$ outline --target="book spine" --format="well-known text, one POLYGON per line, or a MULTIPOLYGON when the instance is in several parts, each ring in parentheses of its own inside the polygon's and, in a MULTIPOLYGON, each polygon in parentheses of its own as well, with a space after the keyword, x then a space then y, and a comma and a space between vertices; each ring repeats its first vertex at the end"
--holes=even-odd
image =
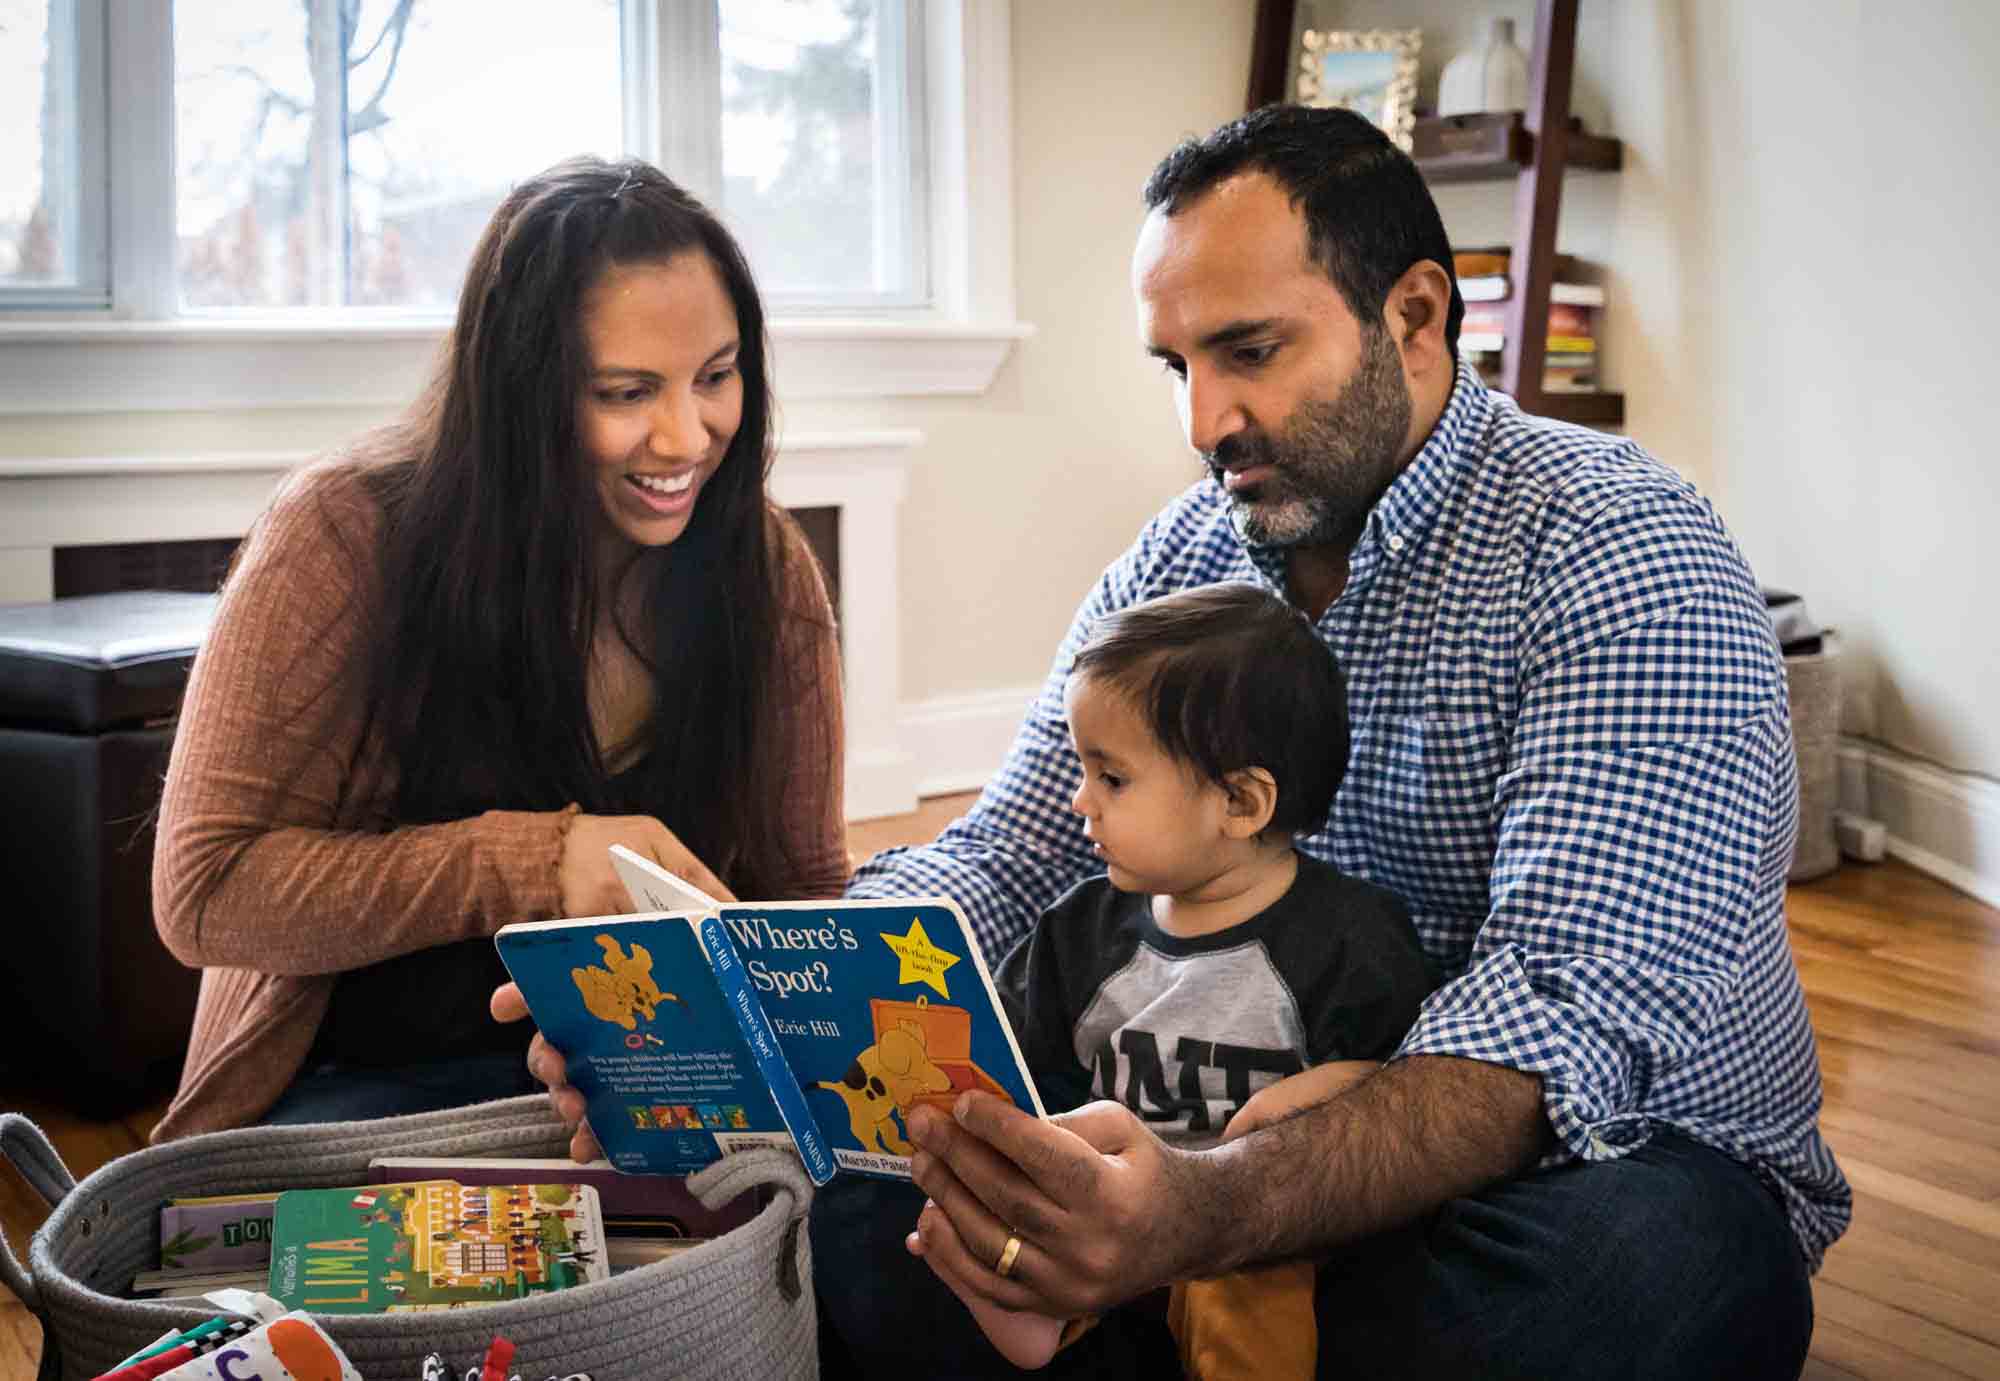
POLYGON ((742 961, 719 918, 711 914, 700 921, 699 935, 727 1006, 734 1015, 783 1120, 796 1145, 809 1177, 817 1187, 826 1184, 835 1173, 836 1165, 798 1083, 782 1053, 766 1013, 753 992, 742 961))

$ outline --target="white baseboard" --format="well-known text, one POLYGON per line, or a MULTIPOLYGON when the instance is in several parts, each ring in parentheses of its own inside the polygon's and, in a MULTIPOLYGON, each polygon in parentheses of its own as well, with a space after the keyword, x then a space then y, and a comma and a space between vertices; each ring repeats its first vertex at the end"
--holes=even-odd
POLYGON ((901 741, 917 762, 916 794, 921 797, 981 789, 1001 767, 1019 724, 1041 687, 1037 684, 964 695, 944 696, 904 705, 900 719, 901 741))
POLYGON ((1842 737, 1840 750, 1840 808, 1883 821, 1888 833, 1888 853, 1992 906, 2000 906, 2000 786, 1980 777, 1949 771, 1860 738, 1842 737))

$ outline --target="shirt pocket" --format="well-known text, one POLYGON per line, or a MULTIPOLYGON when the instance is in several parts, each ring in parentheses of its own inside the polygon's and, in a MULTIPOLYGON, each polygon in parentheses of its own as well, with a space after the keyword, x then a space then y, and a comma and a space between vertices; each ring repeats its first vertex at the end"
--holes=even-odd
POLYGON ((1354 726, 1349 771, 1335 803, 1342 837, 1359 841, 1368 859, 1367 876, 1397 892, 1414 911, 1457 917, 1475 929, 1487 911, 1490 873, 1497 837, 1494 794, 1506 764, 1507 740, 1497 719, 1490 715, 1381 715, 1354 726))

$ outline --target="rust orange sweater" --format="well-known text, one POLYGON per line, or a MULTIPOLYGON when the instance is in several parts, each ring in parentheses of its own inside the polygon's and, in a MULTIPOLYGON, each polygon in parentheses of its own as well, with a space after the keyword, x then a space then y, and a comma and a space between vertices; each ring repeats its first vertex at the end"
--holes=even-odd
MULTIPOLYGON (((491 811, 473 818, 387 830, 363 826, 392 815, 396 775, 377 741, 363 741, 358 640, 379 587, 380 508, 360 481, 362 461, 337 459, 312 466, 291 480, 247 538, 191 677, 169 766, 159 823, 152 881, 155 921, 170 952, 203 972, 194 1028, 179 1091, 153 1138, 156 1142, 257 1121, 296 1077, 317 1033, 339 973, 436 945, 488 936, 503 925, 559 915, 558 864, 571 811, 491 811)), ((792 606, 825 610, 824 626, 787 635, 779 657, 785 685, 819 685, 774 730, 795 747, 784 828, 797 831, 791 855, 805 863, 786 896, 838 896, 848 873, 842 806, 840 667, 830 608, 816 564, 795 529, 785 524, 780 563, 792 606)))

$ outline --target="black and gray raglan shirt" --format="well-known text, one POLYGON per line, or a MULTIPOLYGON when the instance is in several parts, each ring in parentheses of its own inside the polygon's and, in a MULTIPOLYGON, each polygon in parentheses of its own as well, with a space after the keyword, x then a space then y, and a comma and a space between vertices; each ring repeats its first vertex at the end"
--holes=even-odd
POLYGON ((1117 891, 1103 875, 1079 883, 1042 915, 1033 931, 1004 960, 995 980, 1048 1111, 1066 1110, 1098 1097, 1124 1102, 1170 1142, 1196 1146, 1218 1140, 1230 1116, 1255 1092, 1311 1065, 1346 1059, 1386 1060, 1397 1048, 1435 983, 1405 907, 1392 893, 1301 855, 1297 879, 1285 895, 1258 916, 1219 933, 1192 938, 1170 936, 1153 921, 1150 896, 1117 891))

